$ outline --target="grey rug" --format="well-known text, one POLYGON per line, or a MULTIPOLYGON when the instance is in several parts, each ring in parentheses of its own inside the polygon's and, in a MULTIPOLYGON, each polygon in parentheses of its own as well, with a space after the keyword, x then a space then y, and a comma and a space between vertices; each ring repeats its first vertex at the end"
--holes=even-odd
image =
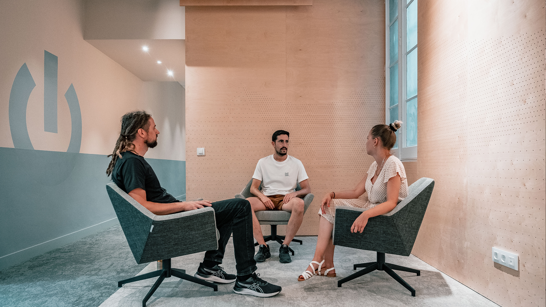
POLYGON ((137 265, 131 253, 120 226, 117 225, 99 233, 87 237, 74 243, 39 256, 0 272, 0 306, 97 306, 118 290, 117 281, 133 276, 143 269, 146 265, 137 265))
MULTIPOLYGON (((406 257, 387 255, 385 261, 421 270, 421 276, 412 273, 398 272, 417 292, 417 297, 412 297, 408 291, 383 271, 376 271, 343 284, 339 289, 336 281, 353 273, 353 263, 376 261, 376 253, 340 247, 335 250, 335 261, 337 277, 333 278, 317 276, 303 282, 298 282, 297 278, 306 268, 313 256, 317 237, 298 237, 303 240, 303 245, 291 244, 296 253, 291 264, 282 264, 278 262, 278 243, 271 243, 272 258, 263 263, 258 263, 258 273, 266 280, 282 286, 284 290, 278 295, 271 298, 261 298, 239 295, 232 292, 233 284, 219 286, 218 292, 203 286, 171 277, 165 280, 148 302, 148 306, 328 306, 486 306, 497 306, 496 304, 437 270, 414 256, 406 257)), ((101 307, 122 306, 141 306, 141 302, 156 278, 125 285, 101 305, 101 307)), ((185 269, 188 274, 194 274, 204 254, 199 253, 173 259, 172 264, 174 268, 185 269)), ((230 239, 223 265, 229 273, 235 273, 235 264, 232 243, 230 239)), ((156 263, 151 263, 140 274, 156 270, 156 263)))

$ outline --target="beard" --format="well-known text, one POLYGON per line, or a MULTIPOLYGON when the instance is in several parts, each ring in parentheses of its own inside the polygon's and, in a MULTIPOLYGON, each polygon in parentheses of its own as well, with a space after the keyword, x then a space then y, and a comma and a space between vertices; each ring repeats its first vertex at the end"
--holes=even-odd
POLYGON ((283 147, 284 148, 279 149, 281 150, 276 150, 276 153, 280 156, 285 156, 287 154, 287 150, 287 149, 283 147), (284 151, 284 153, 280 151, 283 149, 285 149, 286 151, 285 153, 284 151))
POLYGON ((146 141, 145 144, 149 147, 147 148, 152 148, 156 147, 158 143, 157 144, 157 139, 152 142, 146 141))

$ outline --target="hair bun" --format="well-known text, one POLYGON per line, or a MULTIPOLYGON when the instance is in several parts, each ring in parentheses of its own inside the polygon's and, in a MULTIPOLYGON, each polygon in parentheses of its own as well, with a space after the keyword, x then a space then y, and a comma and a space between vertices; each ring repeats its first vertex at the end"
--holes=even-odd
POLYGON ((402 126, 403 122, 399 120, 396 120, 388 126, 392 127, 391 129, 396 132, 401 126, 402 126))

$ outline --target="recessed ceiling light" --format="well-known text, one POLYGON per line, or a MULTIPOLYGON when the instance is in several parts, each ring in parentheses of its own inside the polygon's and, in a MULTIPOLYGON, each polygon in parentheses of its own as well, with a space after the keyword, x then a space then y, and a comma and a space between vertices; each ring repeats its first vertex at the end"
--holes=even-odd
POLYGON ((142 49, 144 52, 148 52, 149 51, 149 47, 145 45, 143 47, 142 45, 142 49))
POLYGON ((157 63, 158 64, 162 64, 162 61, 158 60, 157 63))
POLYGON ((172 70, 168 70, 167 72, 168 76, 172 76, 170 77, 174 76, 174 74, 172 70))

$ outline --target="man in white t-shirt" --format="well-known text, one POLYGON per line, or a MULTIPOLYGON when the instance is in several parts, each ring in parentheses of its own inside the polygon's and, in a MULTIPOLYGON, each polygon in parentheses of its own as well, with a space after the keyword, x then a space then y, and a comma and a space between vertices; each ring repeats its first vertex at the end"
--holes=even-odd
POLYGON ((258 161, 253 177, 253 181, 249 192, 256 196, 248 198, 253 210, 253 231, 254 237, 259 244, 259 250, 255 256, 256 262, 262 262, 271 256, 269 247, 264 240, 260 225, 255 213, 256 211, 271 210, 281 210, 291 212, 291 216, 287 226, 285 239, 279 250, 280 263, 287 263, 292 262, 289 253, 289 245, 302 223, 304 210, 304 202, 302 198, 311 192, 308 177, 301 161, 287 154, 289 143, 289 132, 282 130, 277 130, 272 137, 272 145, 275 151, 274 154, 263 158, 258 161), (296 187, 299 182, 301 190, 295 191, 296 187), (260 184, 262 184, 262 190, 260 191, 260 184))

